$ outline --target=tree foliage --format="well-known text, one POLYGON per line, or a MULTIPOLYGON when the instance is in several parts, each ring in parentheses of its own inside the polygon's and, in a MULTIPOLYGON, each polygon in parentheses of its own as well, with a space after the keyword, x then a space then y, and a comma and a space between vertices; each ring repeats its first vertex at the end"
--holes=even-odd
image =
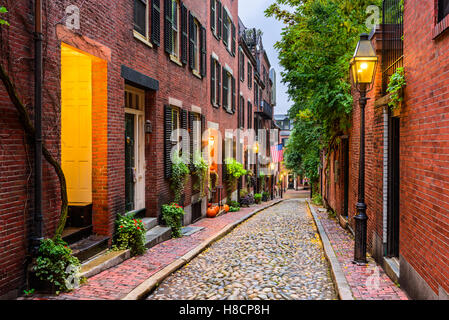
MULTIPOLYGON (((0 6, 0 14, 4 14, 8 12, 6 8, 2 6, 0 6)), ((5 20, 1 18, 0 19, 0 25, 9 25, 9 23, 5 20)))
POLYGON ((353 101, 349 76, 349 62, 357 43, 360 33, 369 31, 365 25, 367 19, 366 8, 374 4, 381 5, 381 0, 278 0, 265 11, 267 16, 274 17, 286 24, 282 33, 282 38, 275 46, 279 53, 280 63, 285 70, 281 74, 284 82, 288 87, 288 93, 293 103, 289 113, 290 118, 295 120, 294 130, 288 143, 285 160, 287 168, 301 172, 311 179, 317 179, 317 166, 319 162, 319 150, 324 147, 329 147, 329 143, 337 136, 346 131, 349 127, 353 101), (283 6, 289 6, 292 10, 286 10, 283 6))

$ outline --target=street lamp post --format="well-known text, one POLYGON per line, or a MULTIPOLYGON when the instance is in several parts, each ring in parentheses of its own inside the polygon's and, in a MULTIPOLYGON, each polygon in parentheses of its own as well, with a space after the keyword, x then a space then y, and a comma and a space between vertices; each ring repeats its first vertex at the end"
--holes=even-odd
POLYGON ((350 63, 351 67, 353 85, 359 91, 360 95, 359 103, 360 107, 360 142, 359 165, 358 198, 358 203, 356 204, 357 214, 354 218, 355 220, 355 236, 354 263, 359 264, 366 264, 367 222, 368 218, 366 214, 367 207, 365 201, 365 109, 368 99, 366 95, 371 88, 374 81, 374 77, 378 59, 374 49, 370 42, 368 34, 361 34, 355 53, 350 63))

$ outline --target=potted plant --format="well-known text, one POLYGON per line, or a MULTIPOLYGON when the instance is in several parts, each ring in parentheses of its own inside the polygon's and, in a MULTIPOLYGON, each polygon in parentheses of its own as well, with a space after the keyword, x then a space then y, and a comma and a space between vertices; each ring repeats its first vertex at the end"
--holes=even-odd
POLYGON ((247 174, 247 172, 243 167, 243 165, 232 158, 228 158, 226 161, 226 184, 227 202, 231 201, 232 194, 237 187, 237 182, 240 177, 247 174))
POLYGON ((185 214, 185 212, 182 206, 180 206, 176 203, 173 203, 169 205, 163 205, 162 208, 162 217, 165 222, 167 226, 171 228, 173 237, 176 238, 180 238, 182 235, 182 222, 183 217, 185 214))
POLYGON ((207 163, 201 155, 202 154, 198 153, 194 156, 193 167, 193 174, 196 176, 197 180, 197 184, 195 187, 199 189, 200 193, 200 197, 202 198, 206 195, 205 192, 205 184, 207 179, 208 171, 208 165, 207 163))
POLYGON ((142 220, 126 216, 118 215, 118 218, 116 222, 117 225, 117 229, 114 242, 115 243, 113 249, 118 250, 123 250, 130 249, 132 256, 144 254, 146 250, 145 243, 145 236, 146 230, 142 220))
POLYGON ((170 187, 175 195, 174 202, 179 203, 183 194, 185 185, 186 185, 190 171, 186 164, 182 160, 178 155, 173 156, 172 168, 172 172, 170 180, 170 187))
POLYGON ((258 193, 254 195, 254 199, 256 204, 260 204, 262 200, 262 194, 258 193))

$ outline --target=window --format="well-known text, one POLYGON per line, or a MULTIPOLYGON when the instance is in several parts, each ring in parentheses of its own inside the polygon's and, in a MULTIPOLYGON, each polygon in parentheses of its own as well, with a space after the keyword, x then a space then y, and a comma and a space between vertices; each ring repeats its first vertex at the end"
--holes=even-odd
POLYGON ((235 79, 230 72, 223 68, 222 72, 223 78, 223 107, 230 113, 235 112, 235 79))
POLYGON ((240 128, 244 128, 245 124, 245 114, 244 108, 245 110, 245 104, 244 97, 242 96, 240 96, 239 103, 238 117, 239 121, 239 126, 240 128))
POLYGON ((171 110, 171 123, 172 125, 171 130, 172 132, 180 128, 180 116, 179 109, 175 107, 172 107, 171 110))
POLYGON ((138 34, 142 36, 146 39, 148 39, 148 21, 149 15, 148 4, 147 0, 134 0, 134 29, 138 34))
POLYGON ((231 21, 228 16, 227 11, 223 9, 223 42, 225 45, 225 46, 229 48, 230 42, 231 42, 229 38, 231 33, 230 28, 231 21))
POLYGON ((251 89, 252 87, 252 77, 253 79, 252 70, 252 66, 250 62, 248 62, 247 71, 248 69, 248 88, 251 89))
POLYGON ((200 60, 200 56, 199 37, 199 29, 200 31, 198 24, 196 20, 194 20, 193 27, 193 33, 192 37, 193 41, 192 46, 193 44, 193 65, 192 69, 198 72, 199 72, 200 60))
POLYGON ((172 43, 172 55, 179 59, 180 55, 180 8, 179 4, 177 0, 171 0, 171 5, 172 5, 171 9, 172 25, 172 33, 171 37, 172 43))
POLYGON ((220 105, 221 79, 221 67, 218 61, 212 56, 211 57, 211 102, 213 106, 217 107, 220 105))
POLYGON ((216 19, 217 13, 217 1, 215 0, 210 0, 211 4, 210 21, 211 19, 211 29, 214 34, 216 33, 216 27, 217 23, 216 19))
POLYGON ((253 128, 252 127, 252 106, 251 102, 248 101, 247 110, 248 108, 247 112, 248 128, 249 129, 253 128))
POLYGON ((439 0, 438 3, 438 22, 441 22, 448 14, 449 16, 449 0, 439 0))
POLYGON ((239 60, 240 74, 240 78, 241 82, 244 82, 245 78, 245 56, 242 50, 239 50, 239 60))

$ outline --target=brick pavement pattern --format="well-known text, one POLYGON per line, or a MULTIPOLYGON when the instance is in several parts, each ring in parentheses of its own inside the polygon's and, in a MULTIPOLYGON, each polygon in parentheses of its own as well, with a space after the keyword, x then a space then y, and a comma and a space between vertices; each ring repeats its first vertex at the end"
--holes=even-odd
POLYGON ((330 217, 327 212, 321 212, 315 205, 315 210, 322 225, 325 230, 351 289, 355 299, 362 300, 408 300, 406 293, 395 284, 375 261, 372 257, 368 256, 368 264, 365 266, 358 266, 352 263, 354 251, 354 239, 352 235, 341 227, 336 220, 330 217))
POLYGON ((144 255, 132 258, 116 266, 88 279, 88 283, 69 293, 62 294, 58 296, 42 296, 34 299, 95 300, 116 300, 124 297, 148 278, 164 268, 196 247, 211 236, 219 233, 222 229, 257 210, 272 204, 276 200, 253 206, 249 208, 242 208, 241 211, 234 213, 229 213, 213 219, 203 219, 190 226, 204 227, 204 229, 190 236, 177 239, 172 239, 157 245, 147 251, 144 255))
POLYGON ((329 267, 316 229, 311 217, 306 211, 305 202, 298 199, 293 199, 282 202, 259 213, 239 226, 189 263, 166 279, 148 299, 153 300, 225 300, 324 300, 337 299, 329 267))

